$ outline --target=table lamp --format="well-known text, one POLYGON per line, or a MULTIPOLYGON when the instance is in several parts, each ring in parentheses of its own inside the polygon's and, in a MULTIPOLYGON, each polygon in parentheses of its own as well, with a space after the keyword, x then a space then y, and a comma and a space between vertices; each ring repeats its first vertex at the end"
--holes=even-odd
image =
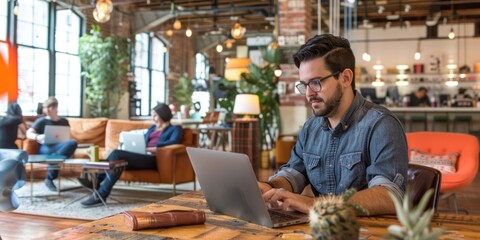
POLYGON ((244 116, 245 117, 241 120, 251 120, 250 115, 256 115, 260 114, 260 106, 259 99, 258 95, 252 94, 237 94, 235 100, 235 102, 233 112, 235 114, 243 114, 244 116))
POLYGON ((241 73, 246 72, 244 73, 249 73, 248 67, 250 63, 250 59, 248 58, 230 58, 226 65, 224 77, 228 80, 231 81, 235 81, 240 79, 241 73))

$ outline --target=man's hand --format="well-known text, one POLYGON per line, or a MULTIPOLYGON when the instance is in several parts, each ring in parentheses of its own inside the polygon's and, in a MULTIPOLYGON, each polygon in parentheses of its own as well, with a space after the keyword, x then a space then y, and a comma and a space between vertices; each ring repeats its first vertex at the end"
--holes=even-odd
POLYGON ((266 203, 269 203, 272 208, 281 208, 284 210, 294 210, 299 211, 304 213, 308 213, 313 206, 314 202, 314 198, 290 192, 283 189, 271 189, 263 194, 263 198, 266 203))
POLYGON ((257 183, 262 193, 263 194, 267 192, 272 189, 272 185, 271 187, 269 184, 262 182, 258 182, 257 180, 257 183))

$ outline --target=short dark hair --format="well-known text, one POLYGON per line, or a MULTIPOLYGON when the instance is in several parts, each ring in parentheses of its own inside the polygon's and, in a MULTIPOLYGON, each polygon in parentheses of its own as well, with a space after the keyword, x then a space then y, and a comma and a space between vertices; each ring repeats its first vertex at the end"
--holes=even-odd
POLYGON ((429 90, 425 87, 422 86, 418 88, 418 91, 424 91, 426 94, 428 91, 429 90))
MULTIPOLYGON (((348 40, 342 37, 338 37, 331 34, 320 34, 322 35, 317 35, 309 39, 305 44, 301 46, 297 53, 293 56, 295 64, 298 68, 301 62, 311 60, 315 58, 323 57, 328 70, 332 72, 342 71, 348 68, 353 72, 352 87, 353 91, 355 88, 355 57, 351 48, 348 40)), ((336 77, 334 78, 338 79, 338 75, 333 77, 336 77)))

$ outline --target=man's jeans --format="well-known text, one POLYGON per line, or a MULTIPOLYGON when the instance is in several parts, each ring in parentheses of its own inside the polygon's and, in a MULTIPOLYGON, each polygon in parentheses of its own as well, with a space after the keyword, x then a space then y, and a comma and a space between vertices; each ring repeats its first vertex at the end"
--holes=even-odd
MULTIPOLYGON (((68 158, 72 156, 75 151, 77 147, 77 142, 73 140, 70 140, 65 142, 56 144, 45 145, 45 144, 40 145, 39 152, 39 154, 58 155, 62 155, 67 157, 68 158)), ((58 176, 59 171, 58 168, 58 164, 49 164, 47 179, 52 180, 56 179, 58 176), (54 169, 49 169, 51 168, 56 168, 54 169)))

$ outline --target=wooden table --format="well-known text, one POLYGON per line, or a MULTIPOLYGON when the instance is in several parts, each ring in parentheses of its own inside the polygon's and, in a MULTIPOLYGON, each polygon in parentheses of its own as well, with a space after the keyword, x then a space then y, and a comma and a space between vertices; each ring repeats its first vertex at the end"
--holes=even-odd
MULTIPOLYGON (((200 209, 206 211, 207 219, 205 224, 133 231, 129 230, 124 223, 124 219, 122 214, 87 223, 51 234, 46 239, 166 239, 170 238, 189 239, 301 239, 311 232, 308 224, 297 225, 278 229, 272 229, 227 216, 214 213, 208 210, 202 192, 190 192, 156 203, 134 209, 135 211, 156 212, 174 209, 200 209)), ((439 239, 480 239, 480 216, 475 215, 437 214, 431 224, 433 228, 444 228, 448 231, 439 239)), ((392 224, 398 224, 395 216, 382 216, 378 217, 360 217, 359 222, 362 227, 360 235, 361 239, 378 239, 387 232, 387 227, 392 224)))

